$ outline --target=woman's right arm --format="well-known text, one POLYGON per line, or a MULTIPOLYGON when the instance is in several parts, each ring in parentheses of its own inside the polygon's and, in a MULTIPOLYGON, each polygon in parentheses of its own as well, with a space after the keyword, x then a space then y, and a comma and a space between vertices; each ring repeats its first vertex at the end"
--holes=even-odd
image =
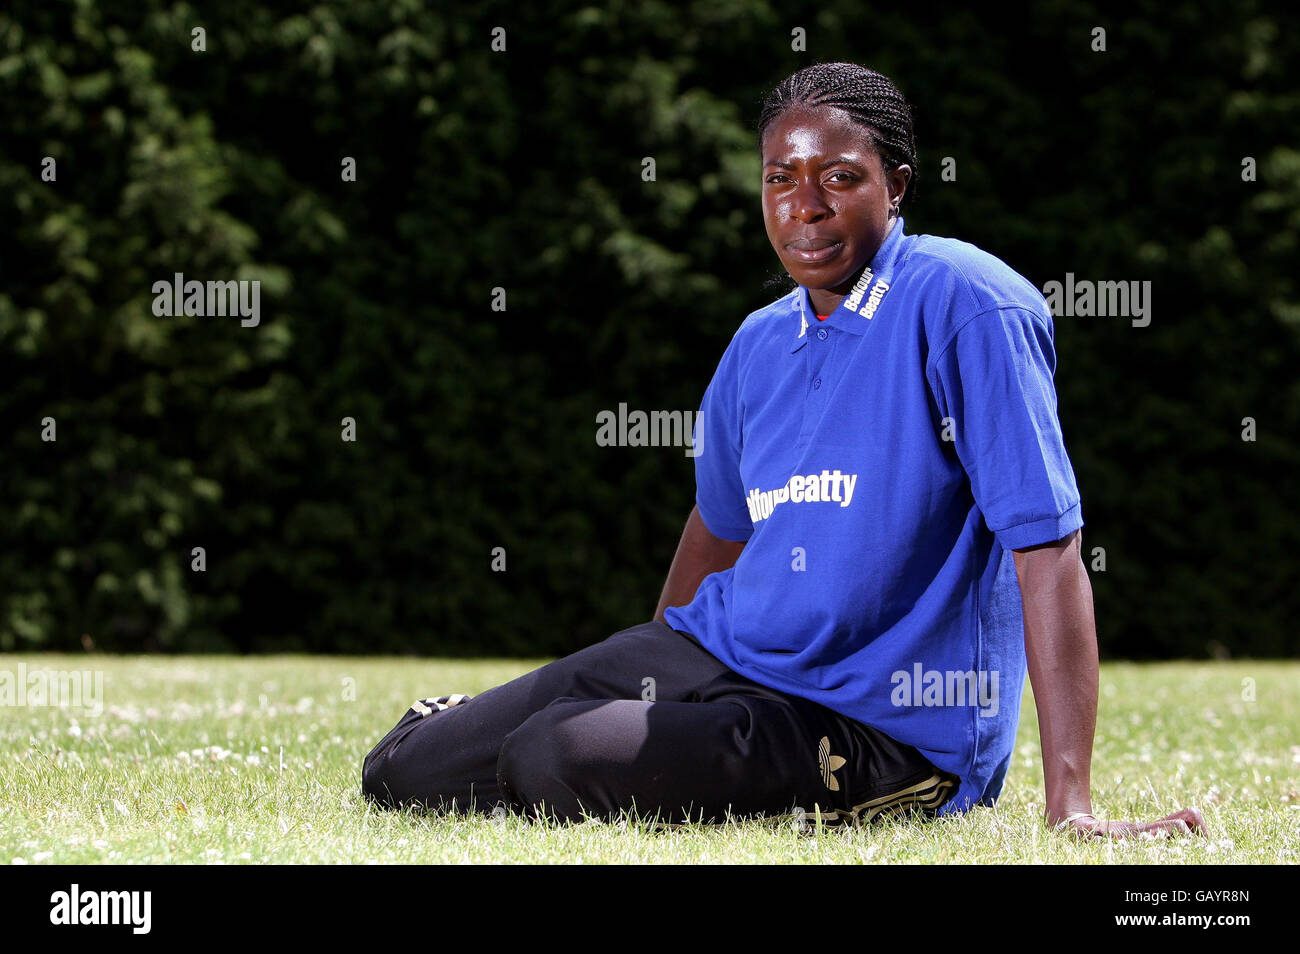
POLYGON ((667 577, 654 617, 654 621, 664 621, 664 609, 670 606, 682 606, 691 602, 700 584, 706 576, 733 566, 745 545, 745 541, 731 541, 716 537, 708 529, 699 514, 697 507, 693 507, 686 524, 667 577))

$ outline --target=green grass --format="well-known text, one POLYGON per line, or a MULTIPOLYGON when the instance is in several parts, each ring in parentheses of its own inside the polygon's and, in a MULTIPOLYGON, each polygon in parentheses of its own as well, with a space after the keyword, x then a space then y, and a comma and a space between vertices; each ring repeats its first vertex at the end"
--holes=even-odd
POLYGON ((456 691, 476 693, 538 666, 545 660, 466 661, 283 657, 141 657, 28 655, 0 657, 0 672, 34 668, 104 671, 104 712, 48 707, 0 707, 0 863, 329 863, 568 862, 1173 863, 1296 863, 1300 857, 1300 662, 1105 664, 1093 772, 1094 810, 1102 817, 1151 820, 1189 803, 1202 809, 1211 831, 1209 838, 1087 843, 1048 832, 1039 821, 1043 800, 1036 715, 1027 689, 1014 761, 998 806, 931 822, 898 818, 863 829, 798 834, 788 820, 774 819, 653 831, 640 824, 540 825, 515 815, 500 821, 377 811, 358 796, 361 758, 417 697, 456 691), (1244 679, 1254 680, 1254 701, 1243 700, 1244 679))

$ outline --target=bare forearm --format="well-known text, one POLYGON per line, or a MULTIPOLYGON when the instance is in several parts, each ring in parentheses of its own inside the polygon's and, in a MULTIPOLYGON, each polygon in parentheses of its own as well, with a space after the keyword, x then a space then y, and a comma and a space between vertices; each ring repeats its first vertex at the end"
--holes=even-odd
POLYGON ((664 622, 664 611, 666 607, 685 605, 692 600, 700 584, 706 576, 734 565, 745 543, 719 539, 710 532, 699 515, 697 508, 693 508, 689 516, 673 560, 654 615, 655 620, 664 622))
POLYGON ((1039 719, 1048 819, 1053 824, 1071 813, 1091 811, 1090 764, 1097 717, 1098 683, 1098 655, 1091 585, 1081 558, 1081 536, 1077 532, 1061 543, 1014 553, 1024 610, 1027 661, 1039 719))

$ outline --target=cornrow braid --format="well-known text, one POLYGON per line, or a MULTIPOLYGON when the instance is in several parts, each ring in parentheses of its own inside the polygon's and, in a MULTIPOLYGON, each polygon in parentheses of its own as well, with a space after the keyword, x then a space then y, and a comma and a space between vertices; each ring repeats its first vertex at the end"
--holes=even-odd
POLYGON ((842 110, 864 129, 889 171, 903 163, 911 167, 912 174, 899 205, 915 192, 914 187, 918 176, 911 108, 893 81, 883 74, 854 63, 834 62, 808 66, 792 74, 775 87, 764 100, 758 124, 759 148, 769 125, 790 107, 834 106, 842 110))

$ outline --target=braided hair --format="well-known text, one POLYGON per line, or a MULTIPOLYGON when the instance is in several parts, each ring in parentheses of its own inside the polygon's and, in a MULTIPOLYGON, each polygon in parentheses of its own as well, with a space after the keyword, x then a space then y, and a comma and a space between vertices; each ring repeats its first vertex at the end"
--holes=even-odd
POLYGON ((757 130, 760 149, 766 129, 790 107, 834 106, 842 110, 865 131, 888 171, 906 163, 912 170, 902 201, 912 194, 917 176, 917 166, 911 108, 893 81, 883 74, 854 63, 836 62, 811 65, 791 74, 769 93, 763 103, 757 130))
MULTIPOLYGON (((761 151, 763 138, 770 125, 788 109, 796 107, 834 106, 843 111, 862 128, 879 154, 886 172, 906 163, 912 171, 899 205, 914 193, 918 173, 911 108, 901 92, 888 76, 854 63, 834 62, 811 65, 799 70, 780 82, 763 101, 757 129, 758 144, 761 151)), ((794 282, 782 269, 771 275, 764 285, 794 286, 794 282)))

